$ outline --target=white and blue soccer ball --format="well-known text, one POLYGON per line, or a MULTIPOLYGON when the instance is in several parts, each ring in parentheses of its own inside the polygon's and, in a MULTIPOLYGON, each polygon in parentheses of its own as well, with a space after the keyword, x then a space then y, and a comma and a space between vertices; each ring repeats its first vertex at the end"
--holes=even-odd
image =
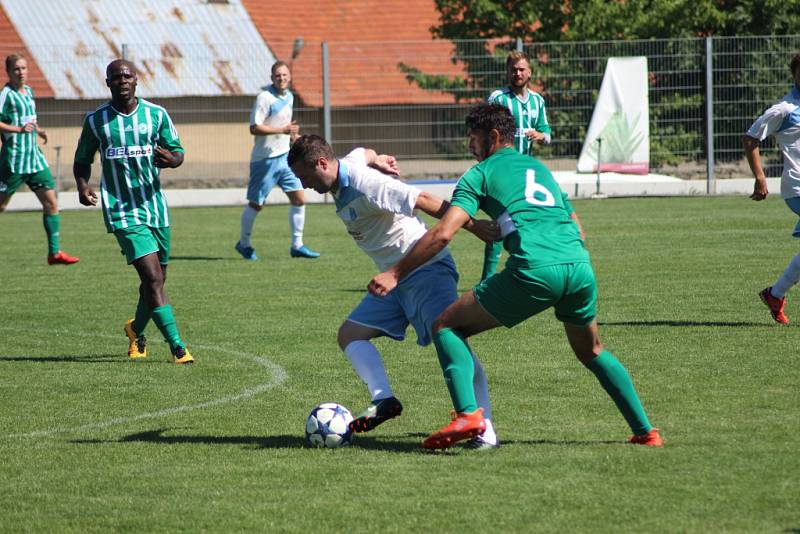
POLYGON ((323 448, 337 448, 349 445, 352 441, 352 434, 349 425, 353 418, 351 412, 346 408, 336 403, 324 403, 315 407, 307 418, 305 431, 306 441, 309 446, 323 448))

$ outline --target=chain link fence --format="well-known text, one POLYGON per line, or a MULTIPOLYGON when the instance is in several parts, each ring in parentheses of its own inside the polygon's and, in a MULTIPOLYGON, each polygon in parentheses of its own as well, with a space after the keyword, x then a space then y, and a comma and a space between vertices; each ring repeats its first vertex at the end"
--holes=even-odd
MULTIPOLYGON (((406 160, 409 178, 456 178, 472 160, 466 147, 463 119, 469 107, 505 84, 505 56, 512 49, 522 49, 531 59, 534 89, 544 96, 553 133, 551 145, 537 149, 539 157, 555 170, 575 169, 609 57, 646 56, 648 61, 651 171, 691 179, 749 177, 741 148, 741 137, 755 118, 791 88, 788 60, 800 50, 800 36, 763 37, 554 43, 525 43, 513 41, 404 41, 331 43, 309 42, 275 41, 267 44, 276 57, 290 63, 294 74, 295 116, 304 133, 328 134, 338 154, 363 144, 406 160), (714 157, 709 167, 707 156, 711 147, 714 157), (714 123, 707 122, 710 104, 714 123)), ((249 113, 257 90, 269 83, 269 66, 250 59, 247 48, 214 51, 215 57, 191 58, 213 62, 216 74, 199 76, 185 62, 186 54, 208 54, 209 46, 154 51, 151 43, 129 43, 119 47, 140 69, 140 95, 166 107, 174 119, 188 152, 185 166, 165 174, 166 186, 242 186, 246 181, 252 137, 248 132, 249 113), (155 53, 186 97, 159 97, 152 79, 153 65, 147 62, 155 53), (202 94, 209 82, 218 89, 215 95, 202 94)), ((60 169, 69 168, 83 117, 103 100, 73 99, 37 98, 40 125, 51 131, 51 141, 44 151, 55 168, 56 147, 60 147, 60 169)), ((90 61, 95 72, 90 81, 72 77, 76 86, 102 83, 102 69, 96 67, 113 59, 107 50, 81 50, 82 61, 90 61)), ((780 176, 781 157, 770 140, 763 147, 768 176, 780 176)), ((60 69, 75 73, 77 64, 55 65, 40 62, 41 71, 60 69)), ((47 58, 47 53, 33 50, 34 58, 47 58)))

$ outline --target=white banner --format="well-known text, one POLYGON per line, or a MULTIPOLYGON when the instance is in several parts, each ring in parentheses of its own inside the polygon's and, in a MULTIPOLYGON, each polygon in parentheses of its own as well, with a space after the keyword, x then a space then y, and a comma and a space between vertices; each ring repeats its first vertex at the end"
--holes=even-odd
POLYGON ((578 172, 598 172, 598 149, 601 172, 614 172, 636 174, 649 174, 649 114, 648 91, 647 57, 612 58, 608 59, 607 66, 585 141, 578 162, 578 172))

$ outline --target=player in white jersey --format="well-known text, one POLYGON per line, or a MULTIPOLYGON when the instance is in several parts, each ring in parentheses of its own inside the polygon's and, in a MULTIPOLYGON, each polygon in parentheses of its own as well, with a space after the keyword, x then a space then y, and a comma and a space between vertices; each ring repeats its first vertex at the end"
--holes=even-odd
MULTIPOLYGON (((749 197, 756 201, 764 200, 768 194, 766 176, 761 162, 760 151, 761 142, 770 135, 775 137, 783 156, 783 169, 781 181, 781 195, 789 208, 800 217, 800 53, 791 59, 790 68, 794 83, 793 89, 779 101, 764 112, 753 124, 743 138, 744 151, 755 179, 754 191, 749 197)), ((789 320, 784 311, 787 292, 800 281, 800 254, 796 254, 791 260, 783 273, 773 286, 764 289, 758 294, 769 309, 775 321, 782 324, 788 324, 789 320)), ((800 220, 794 227, 793 236, 800 237, 800 220)))
POLYGON ((273 187, 278 184, 290 200, 289 219, 292 236, 290 255, 295 258, 316 258, 320 255, 303 244, 303 235, 305 216, 304 193, 301 183, 289 168, 286 160, 291 142, 298 136, 299 126, 292 118, 293 110, 293 94, 289 89, 291 73, 287 63, 278 60, 271 68, 272 84, 257 96, 250 117, 250 132, 254 137, 254 145, 251 153, 250 172, 247 194, 248 203, 241 216, 240 238, 235 247, 245 260, 258 260, 251 242, 251 236, 256 218, 273 187))
MULTIPOLYGON (((293 144, 288 157, 289 165, 305 186, 321 193, 332 193, 337 213, 358 245, 375 263, 379 270, 383 270, 406 255, 426 231, 426 227, 414 214, 418 208, 433 217, 440 217, 449 206, 447 202, 393 178, 398 172, 393 157, 376 154, 373 150, 358 148, 339 161, 329 144, 320 136, 304 135, 293 144)), ((456 300, 458 275, 450 252, 446 248, 404 280, 392 298, 378 298, 367 293, 338 330, 338 343, 369 390, 372 403, 356 417, 350 427, 357 432, 364 432, 402 413, 402 405, 393 393, 379 353, 370 340, 382 336, 402 341, 409 323, 414 327, 419 345, 426 346, 431 342, 431 326, 433 321, 448 305, 456 300)), ((486 376, 478 360, 473 356, 475 372, 474 388, 480 405, 491 412, 486 376)), ((496 224, 486 221, 469 221, 469 230, 488 242, 497 236, 496 224)), ((468 444, 472 448, 495 448, 499 442, 490 422, 486 433, 468 444)))
POLYGON ((43 206, 43 221, 48 243, 47 264, 70 264, 78 262, 79 258, 71 256, 60 250, 60 217, 54 181, 44 156, 37 145, 37 135, 46 144, 48 139, 46 131, 38 125, 35 102, 32 89, 25 84, 28 77, 28 68, 26 59, 21 54, 10 54, 5 61, 9 81, 0 91, 0 133, 2 137, 2 150, 0 150, 0 212, 4 211, 13 195, 22 184, 27 184, 43 206))

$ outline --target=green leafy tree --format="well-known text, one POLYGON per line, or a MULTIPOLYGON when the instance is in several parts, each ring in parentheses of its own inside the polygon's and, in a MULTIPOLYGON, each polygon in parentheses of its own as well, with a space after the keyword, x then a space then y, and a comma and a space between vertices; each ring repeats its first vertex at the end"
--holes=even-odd
MULTIPOLYGON (((651 164, 676 163, 683 159, 704 157, 704 86, 697 73, 704 70, 704 45, 698 36, 739 37, 721 40, 719 47, 725 51, 726 65, 716 74, 715 115, 724 117, 741 116, 745 102, 751 120, 764 109, 753 109, 752 102, 772 101, 785 91, 790 81, 787 68, 775 69, 776 61, 782 68, 800 44, 797 39, 747 40, 741 36, 792 34, 800 27, 800 11, 792 2, 768 0, 435 0, 440 22, 430 29, 434 37, 454 42, 453 61, 463 65, 466 76, 454 77, 425 73, 410 64, 398 65, 409 81, 427 89, 452 93, 458 103, 485 99, 491 89, 504 85, 504 59, 519 39, 525 43, 524 50, 531 57, 535 83, 547 101, 548 114, 555 131, 554 144, 540 151, 541 155, 573 156, 579 153, 608 56, 645 55, 651 58, 650 126, 651 164)), ((739 138, 747 121, 720 120, 714 125, 722 146, 718 157, 741 157, 739 138)))

